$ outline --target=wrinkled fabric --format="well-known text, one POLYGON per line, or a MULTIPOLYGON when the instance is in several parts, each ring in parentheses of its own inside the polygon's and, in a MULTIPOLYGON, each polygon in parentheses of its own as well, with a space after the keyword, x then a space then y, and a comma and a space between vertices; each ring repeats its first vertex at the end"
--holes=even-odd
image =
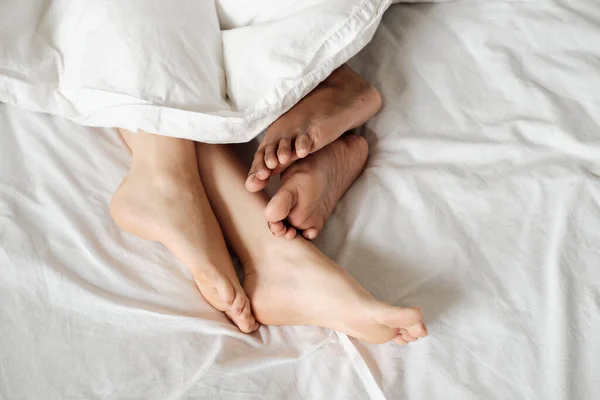
POLYGON ((522 2, 456 2, 440 5, 398 5, 388 9, 372 41, 349 63, 382 92, 384 108, 369 124, 370 157, 365 171, 338 205, 316 244, 378 298, 402 306, 421 306, 430 336, 408 347, 368 345, 316 327, 262 327, 254 335, 242 335, 200 297, 190 274, 165 248, 121 232, 107 213, 110 196, 126 173, 131 157, 115 130, 87 128, 59 118, 0 104, 0 399, 117 398, 148 399, 211 398, 238 399, 499 399, 594 399, 600 391, 600 251, 600 64, 600 6, 595 0, 522 2))
POLYGON ((209 142, 245 142, 251 139, 305 95, 336 68, 355 54, 369 41, 390 1, 376 0, 341 0, 281 1, 263 0, 251 4, 234 0, 185 2, 156 0, 106 1, 37 0, 11 1, 1 2, 0 29, 0 100, 33 110, 59 115, 88 126, 120 127, 209 142))

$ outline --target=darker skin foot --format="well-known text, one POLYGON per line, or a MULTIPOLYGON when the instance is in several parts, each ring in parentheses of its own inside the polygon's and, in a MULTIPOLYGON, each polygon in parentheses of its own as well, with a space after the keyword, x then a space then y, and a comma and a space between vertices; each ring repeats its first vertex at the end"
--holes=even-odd
POLYGON ((360 135, 353 133, 343 136, 325 148, 291 165, 282 175, 281 187, 266 206, 265 215, 272 233, 276 236, 283 236, 288 239, 294 238, 297 229, 306 239, 315 239, 325 223, 334 210, 337 203, 359 175, 364 167, 368 154, 368 146, 366 140, 360 135))
POLYGON ((255 192, 265 188, 271 175, 279 173, 298 159, 304 158, 333 142, 345 132, 364 124, 381 108, 381 98, 377 90, 347 65, 343 65, 332 73, 329 77, 291 109, 269 127, 255 155, 246 183, 247 190, 255 192))

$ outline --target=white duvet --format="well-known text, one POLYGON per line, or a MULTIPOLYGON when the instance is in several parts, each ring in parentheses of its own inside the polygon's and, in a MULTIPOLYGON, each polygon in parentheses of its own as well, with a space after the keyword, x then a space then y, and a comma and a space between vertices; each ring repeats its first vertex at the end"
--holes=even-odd
POLYGON ((359 51, 371 38, 391 0, 329 0, 287 1, 265 0, 251 2, 236 0, 197 1, 132 0, 84 1, 62 0, 0 1, 0 101, 65 117, 83 125, 121 127, 209 142, 243 142, 251 139, 311 90, 337 67, 359 51))

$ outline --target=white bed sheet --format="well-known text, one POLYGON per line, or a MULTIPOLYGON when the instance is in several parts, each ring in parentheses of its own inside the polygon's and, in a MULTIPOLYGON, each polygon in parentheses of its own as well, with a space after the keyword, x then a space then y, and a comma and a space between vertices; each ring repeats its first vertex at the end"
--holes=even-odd
POLYGON ((107 213, 108 198, 126 172, 129 156, 114 130, 82 128, 66 121, 0 105, 0 399, 106 398, 406 399, 591 399, 600 389, 600 42, 600 6, 593 0, 575 1, 395 6, 389 10, 372 42, 351 64, 381 89, 385 107, 370 125, 371 157, 364 173, 339 205, 318 244, 378 297, 397 304, 421 306, 430 330, 429 338, 408 347, 366 345, 318 327, 264 328, 250 336, 238 333, 200 298, 187 271, 164 248, 120 232, 107 213))

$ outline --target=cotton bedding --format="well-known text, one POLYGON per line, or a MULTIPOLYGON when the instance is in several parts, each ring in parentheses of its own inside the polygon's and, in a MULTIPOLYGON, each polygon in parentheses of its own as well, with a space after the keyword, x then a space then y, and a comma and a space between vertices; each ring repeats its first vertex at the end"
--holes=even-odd
POLYGON ((248 3, 235 0, 203 1, 176 1, 144 0, 118 1, 24 0, 19 2, 3 1, 0 19, 0 100, 35 110, 61 115, 81 124, 92 126, 114 126, 209 142, 248 142, 337 68, 369 42, 390 0, 338 0, 282 1, 264 0, 248 3))
MULTIPOLYGON (((398 5, 388 8, 371 42, 349 64, 381 90, 385 107, 369 124, 370 159, 363 174, 340 203, 316 244, 379 298, 395 304, 421 306, 431 336, 407 347, 368 345, 324 329, 312 327, 262 327, 253 335, 241 334, 199 296, 189 272, 164 248, 121 232, 109 217, 106 204, 128 168, 129 154, 114 129, 82 127, 104 111, 66 115, 74 121, 0 104, 0 399, 117 398, 346 399, 594 399, 600 390, 600 83, 600 5, 594 0, 575 1, 489 2, 455 2, 444 4, 398 5)), ((2 70, 4 79, 24 80, 2 70)), ((60 104, 67 111, 73 98, 60 104)))

